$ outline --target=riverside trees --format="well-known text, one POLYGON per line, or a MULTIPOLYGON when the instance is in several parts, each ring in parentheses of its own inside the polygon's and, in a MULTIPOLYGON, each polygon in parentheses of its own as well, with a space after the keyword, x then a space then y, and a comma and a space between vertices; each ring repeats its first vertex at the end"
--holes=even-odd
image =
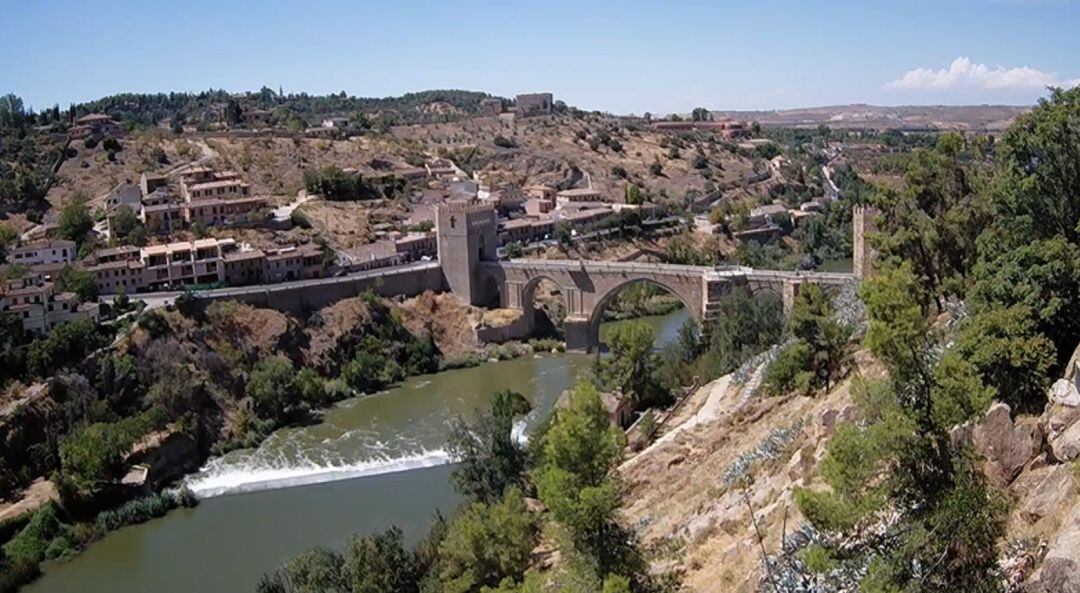
POLYGON ((512 438, 513 418, 529 411, 528 402, 517 393, 502 391, 492 394, 490 405, 471 419, 456 419, 450 446, 452 458, 460 464, 455 470, 454 485, 468 498, 448 522, 437 515, 430 534, 410 551, 396 528, 375 535, 355 536, 342 554, 321 548, 301 555, 264 577, 256 589, 260 593, 284 593, 288 591, 333 591, 343 593, 457 593, 478 592, 521 593, 545 590, 629 591, 631 584, 639 588, 650 582, 631 535, 616 522, 622 488, 612 474, 625 446, 623 433, 611 424, 595 385, 581 381, 571 389, 568 400, 532 438, 529 452, 512 438), (556 571, 541 573, 530 570, 541 530, 552 535, 563 559, 556 571), (530 510, 525 494, 536 491, 549 512, 530 510))

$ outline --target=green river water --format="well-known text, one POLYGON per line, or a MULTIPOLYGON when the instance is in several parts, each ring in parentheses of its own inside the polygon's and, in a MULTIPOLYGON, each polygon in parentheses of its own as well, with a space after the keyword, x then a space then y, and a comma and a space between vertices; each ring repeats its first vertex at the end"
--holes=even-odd
MULTIPOLYGON (((113 532, 70 561, 46 566, 44 576, 22 590, 31 593, 250 593, 262 574, 303 551, 319 545, 342 546, 353 532, 367 533, 397 524, 412 542, 426 531, 436 508, 449 513, 459 501, 449 483, 450 470, 443 448, 450 418, 482 407, 488 394, 501 388, 523 392, 533 403, 534 413, 516 428, 525 431, 550 410, 559 394, 593 363, 591 356, 567 354, 534 356, 414 378, 379 394, 348 400, 328 411, 320 424, 277 431, 256 450, 234 452, 211 461, 186 482, 202 499, 198 507, 176 511, 166 517, 113 532)), ((656 330, 658 344, 671 340, 690 314, 684 309, 665 316, 645 318, 656 330)), ((604 324, 602 336, 615 324, 604 324)))

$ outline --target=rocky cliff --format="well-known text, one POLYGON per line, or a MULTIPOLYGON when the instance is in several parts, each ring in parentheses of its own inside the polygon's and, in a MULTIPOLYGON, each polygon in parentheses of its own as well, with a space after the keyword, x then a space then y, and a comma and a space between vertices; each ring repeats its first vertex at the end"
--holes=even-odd
MULTIPOLYGON (((856 356, 856 373, 829 393, 818 397, 762 397, 757 391, 761 368, 752 368, 703 386, 665 427, 655 443, 624 463, 620 470, 627 486, 625 520, 637 528, 655 570, 676 570, 690 591, 758 592, 764 582, 762 558, 798 538, 805 522, 792 498, 795 487, 824 488, 817 470, 839 422, 858 421, 860 414, 851 397, 852 380, 885 376, 882 366, 864 351, 856 356)), ((1080 451, 1080 393, 1077 389, 1075 363, 1069 363, 1070 372, 1054 385, 1044 414, 1014 416, 1006 404, 995 403, 979 421, 954 428, 953 441, 970 444, 989 483, 999 489, 1010 505, 1009 529, 1000 549, 1003 587, 1011 593, 1080 593, 1080 502, 1077 486, 1080 451)), ((833 584, 827 591, 848 591, 844 586, 833 584)))

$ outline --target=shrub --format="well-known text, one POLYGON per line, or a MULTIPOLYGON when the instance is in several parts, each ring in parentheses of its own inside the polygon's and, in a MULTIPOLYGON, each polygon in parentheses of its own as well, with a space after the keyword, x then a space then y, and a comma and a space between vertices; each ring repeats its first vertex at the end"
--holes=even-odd
POLYGON ((810 372, 806 370, 810 365, 811 355, 810 347, 806 342, 797 341, 783 349, 772 364, 765 371, 763 382, 771 394, 785 394, 797 389, 802 393, 806 393, 810 391, 812 376, 810 372))
POLYGON ((3 546, 3 551, 9 562, 28 562, 36 564, 46 559, 46 553, 53 539, 65 533, 70 527, 61 521, 58 507, 53 503, 48 503, 35 512, 27 524, 19 533, 3 546))
POLYGON ((306 214, 298 209, 292 211, 290 217, 291 223, 296 227, 303 229, 310 229, 312 225, 306 214))
POLYGON ((171 510, 184 506, 191 506, 195 505, 195 500, 189 491, 182 490, 178 492, 163 492, 132 500, 125 503, 116 509, 105 511, 98 515, 96 523, 102 532, 109 532, 130 525, 141 523, 163 516, 171 510))

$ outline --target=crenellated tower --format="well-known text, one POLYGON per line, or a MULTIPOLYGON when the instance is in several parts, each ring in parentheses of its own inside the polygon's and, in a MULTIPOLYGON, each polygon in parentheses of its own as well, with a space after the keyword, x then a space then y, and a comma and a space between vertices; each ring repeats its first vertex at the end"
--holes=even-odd
POLYGON ((441 203, 436 209, 436 226, 438 241, 438 256, 446 287, 464 301, 473 305, 489 305, 490 295, 486 295, 480 283, 478 267, 481 261, 497 261, 497 219, 493 204, 471 201, 455 201, 441 203))

